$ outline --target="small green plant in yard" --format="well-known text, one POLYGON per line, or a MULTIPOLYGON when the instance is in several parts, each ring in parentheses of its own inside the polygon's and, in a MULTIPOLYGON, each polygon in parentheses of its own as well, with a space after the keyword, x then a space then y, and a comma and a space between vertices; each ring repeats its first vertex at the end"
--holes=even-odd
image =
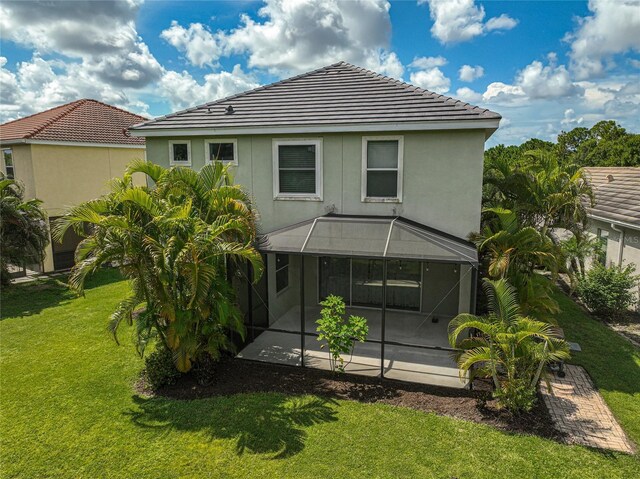
POLYGON ((162 343, 158 343, 158 348, 145 358, 145 366, 144 375, 147 382, 153 390, 166 386, 174 384, 181 374, 176 368, 174 361, 172 352, 166 347, 162 343))
MULTIPOLYGON (((352 355, 356 341, 364 342, 368 333, 368 327, 366 319, 363 317, 350 315, 348 319, 345 318, 346 310, 345 303, 341 297, 333 295, 329 295, 325 300, 320 303, 323 307, 321 311, 321 318, 317 320, 319 336, 317 341, 325 341, 329 351, 330 365, 332 371, 344 372, 346 365, 343 355, 352 355)), ((324 348, 325 344, 320 347, 324 348)))
POLYGON ((515 289, 504 280, 492 281, 484 278, 484 287, 489 303, 489 314, 485 316, 477 316, 467 313, 461 314, 452 320, 449 326, 449 341, 452 346, 461 350, 455 356, 461 372, 469 373, 472 380, 475 376, 493 378, 495 390, 494 395, 502 406, 513 412, 529 411, 535 403, 537 386, 547 364, 569 358, 569 348, 567 343, 559 337, 557 331, 551 324, 523 316, 515 289), (480 334, 470 337, 461 337, 462 333, 475 329, 480 334))
POLYGON ((633 289, 638 283, 638 277, 634 275, 636 266, 628 265, 624 267, 616 266, 606 267, 597 263, 579 284, 578 293, 589 309, 598 315, 613 318, 620 318, 635 302, 633 289))

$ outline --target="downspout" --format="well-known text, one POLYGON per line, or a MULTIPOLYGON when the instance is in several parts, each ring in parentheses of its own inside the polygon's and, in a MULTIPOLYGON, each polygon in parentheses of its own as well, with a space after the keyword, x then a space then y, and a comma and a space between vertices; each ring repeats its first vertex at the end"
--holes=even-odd
POLYGON ((620 228, 614 224, 612 222, 611 226, 612 230, 618 232, 619 234, 618 258, 617 263, 618 266, 622 266, 623 258, 623 254, 625 235, 625 230, 620 228))

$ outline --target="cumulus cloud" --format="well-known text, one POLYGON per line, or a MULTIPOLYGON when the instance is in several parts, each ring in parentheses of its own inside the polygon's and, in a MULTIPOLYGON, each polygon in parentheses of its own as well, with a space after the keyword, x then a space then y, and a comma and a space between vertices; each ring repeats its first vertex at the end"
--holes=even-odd
POLYGON ((472 82, 480 78, 484 75, 484 68, 478 65, 474 67, 470 65, 463 65, 459 70, 459 80, 466 82, 472 82))
POLYGON ((604 0, 589 0, 589 10, 594 14, 580 19, 576 30, 564 38, 571 43, 570 61, 570 67, 578 79, 585 79, 603 76, 607 67, 606 63, 613 63, 613 55, 633 50, 640 51, 640 3, 636 0, 622 0, 618 1, 604 0))
POLYGON ((564 114, 564 118, 560 122, 563 126, 572 128, 579 125, 583 124, 584 118, 582 117, 577 118, 574 109, 570 108, 565 110, 564 114))
POLYGON ((467 41, 491 31, 509 30, 515 27, 518 21, 505 14, 484 21, 486 15, 483 7, 475 4, 474 0, 419 0, 419 3, 428 3, 433 24, 431 34, 443 44, 452 44, 467 41))
POLYGON ((462 87, 457 89, 455 94, 455 98, 469 103, 476 103, 482 101, 482 94, 475 91, 467 87, 462 87))
POLYGON ((409 66, 415 68, 427 69, 444 66, 448 63, 447 59, 441 56, 435 57, 416 57, 409 66))
POLYGON ((141 2, 137 0, 126 1, 100 1, 20 2, 4 1, 0 7, 0 30, 2 38, 34 49, 37 54, 57 53, 73 59, 81 59, 84 71, 94 75, 97 79, 117 86, 139 88, 149 84, 158 79, 163 69, 138 35, 135 26, 135 21, 141 2))
POLYGON ((434 68, 412 72, 410 76, 410 83, 414 85, 425 89, 431 91, 442 94, 448 92, 451 84, 450 79, 446 77, 442 71, 439 68, 435 67, 434 68))
POLYGON ((267 70, 273 74, 281 76, 306 71, 333 63, 339 59, 360 65, 397 78, 401 77, 404 69, 396 54, 389 50, 391 27, 389 12, 390 4, 385 0, 355 0, 347 2, 336 0, 312 0, 304 2, 293 0, 267 0, 258 13, 259 17, 257 21, 246 15, 241 16, 241 25, 231 31, 221 34, 220 39, 226 55, 247 55, 247 67, 267 70))
POLYGON ((45 60, 36 54, 30 61, 18 62, 15 73, 5 68, 7 61, 5 57, 0 57, 0 71, 1 107, 0 120, 5 121, 47 109, 55 106, 82 98, 93 98, 133 111, 143 114, 147 114, 147 105, 143 102, 124 93, 122 89, 115 87, 107 82, 100 82, 79 63, 65 63, 58 60, 45 60))
POLYGON ((570 75, 565 66, 556 64, 556 55, 552 52, 548 57, 548 65, 544 64, 540 61, 534 61, 518 72, 512 85, 501 82, 490 83, 483 95, 483 101, 499 104, 506 104, 539 99, 566 98, 583 93, 583 88, 578 84, 573 82, 570 75))
POLYGON ((181 109, 212 101, 260 86, 253 76, 243 71, 240 65, 235 65, 232 71, 206 74, 204 78, 204 83, 200 84, 186 71, 181 72, 169 71, 164 74, 159 83, 160 94, 169 100, 171 106, 174 110, 181 109))
POLYGON ((197 66, 202 67, 206 65, 215 66, 222 53, 222 46, 220 43, 220 35, 215 36, 209 31, 207 27, 199 23, 190 24, 188 28, 184 28, 175 21, 173 21, 170 27, 161 33, 161 37, 181 52, 185 53, 186 57, 191 64, 197 66))

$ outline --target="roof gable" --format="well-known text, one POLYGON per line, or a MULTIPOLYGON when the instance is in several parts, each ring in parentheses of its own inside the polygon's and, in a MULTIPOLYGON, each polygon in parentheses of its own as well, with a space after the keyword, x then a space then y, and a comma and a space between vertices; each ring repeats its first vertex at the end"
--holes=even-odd
POLYGON ((209 103, 161 117, 131 128, 139 131, 165 129, 230 129, 234 128, 324 125, 349 125, 471 120, 493 120, 496 125, 501 116, 494 112, 413 86, 344 62, 340 62, 323 68, 209 103))
POLYGON ((44 141, 100 143, 132 145, 141 145, 145 143, 143 139, 130 136, 124 132, 132 125, 138 123, 146 118, 92 99, 82 99, 0 125, 0 141, 21 140, 35 140, 44 141))

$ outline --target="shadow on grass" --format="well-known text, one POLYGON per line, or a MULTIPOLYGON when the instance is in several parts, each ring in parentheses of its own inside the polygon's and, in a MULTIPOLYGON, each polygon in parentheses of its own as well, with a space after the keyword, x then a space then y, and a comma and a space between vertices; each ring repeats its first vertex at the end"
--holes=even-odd
POLYGON ((132 397, 138 409, 127 412, 134 424, 144 428, 169 431, 174 430, 206 433, 212 439, 227 439, 234 440, 237 454, 251 453, 269 455, 271 459, 283 459, 303 451, 307 434, 304 428, 318 424, 337 421, 336 402, 330 399, 311 396, 293 397, 273 394, 246 394, 191 401, 178 401, 159 398, 144 398, 137 395, 132 397))
MULTIPOLYGON (((0 320, 15 317, 29 316, 40 313, 44 309, 65 304, 78 297, 78 296, 67 287, 68 274, 57 274, 49 276, 44 276, 32 282, 14 284, 8 287, 3 287, 0 296, 0 320)), ((102 269, 87 279, 85 290, 89 290, 123 280, 121 274, 115 269, 102 269)))

